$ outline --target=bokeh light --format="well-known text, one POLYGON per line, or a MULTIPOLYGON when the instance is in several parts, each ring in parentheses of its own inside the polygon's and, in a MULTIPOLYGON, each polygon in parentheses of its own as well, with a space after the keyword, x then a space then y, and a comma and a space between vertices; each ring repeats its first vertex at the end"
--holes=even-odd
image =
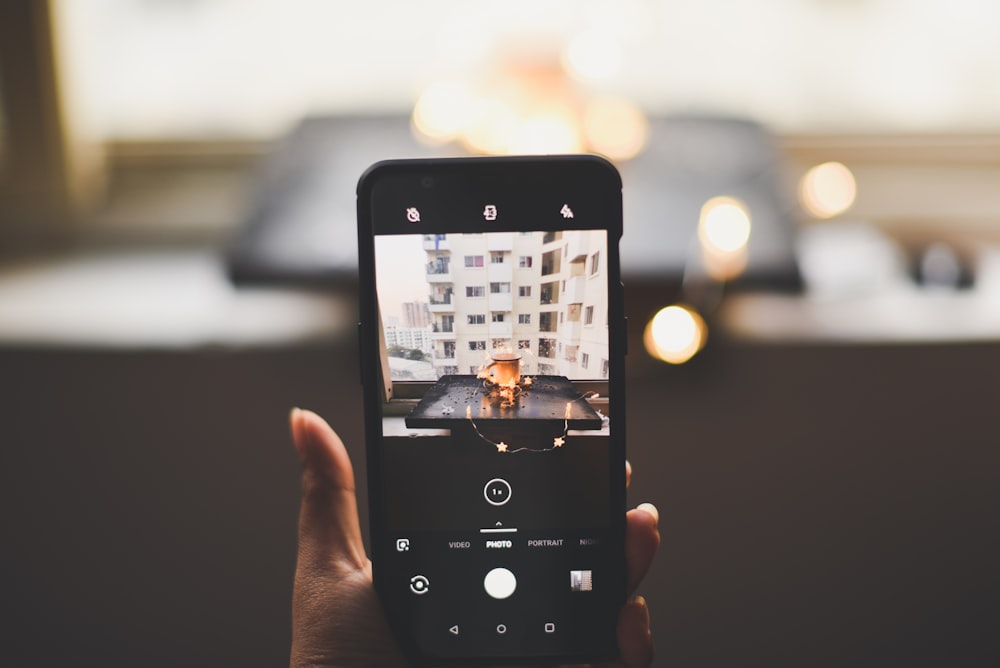
POLYGON ((700 315, 692 309, 682 305, 673 305, 661 309, 647 324, 644 334, 644 344, 647 351, 652 357, 671 364, 681 364, 688 361, 703 348, 707 338, 707 325, 700 315))
POLYGON ((751 217, 748 207, 739 199, 726 196, 710 198, 702 207, 698 227, 698 236, 702 252, 702 258, 706 272, 716 280, 729 280, 741 274, 747 266, 748 252, 747 248, 751 232, 751 217))
POLYGON ((730 253, 738 251, 746 246, 749 240, 751 228, 750 214, 746 205, 736 198, 722 196, 709 199, 701 209, 698 232, 700 241, 704 247, 723 253, 730 253))
POLYGON ((598 152, 613 160, 623 161, 633 158, 641 152, 648 140, 649 130, 648 122, 644 114, 636 105, 623 98, 604 97, 590 101, 586 106, 583 117, 583 132, 587 143, 591 150, 598 152))
POLYGON ((805 173, 799 182, 799 198, 801 204, 812 216, 823 219, 831 218, 848 210, 854 203, 857 192, 856 179, 848 167, 838 162, 828 162, 814 166, 805 173))
POLYGON ((511 154, 543 154, 576 153, 583 151, 583 147, 572 112, 554 107, 523 118, 518 124, 505 152, 511 154))
POLYGON ((414 108, 412 119, 413 125, 419 137, 435 142, 447 142, 457 138, 463 130, 469 125, 473 111, 474 102, 471 94, 467 87, 456 81, 440 81, 429 86, 420 96, 414 108))

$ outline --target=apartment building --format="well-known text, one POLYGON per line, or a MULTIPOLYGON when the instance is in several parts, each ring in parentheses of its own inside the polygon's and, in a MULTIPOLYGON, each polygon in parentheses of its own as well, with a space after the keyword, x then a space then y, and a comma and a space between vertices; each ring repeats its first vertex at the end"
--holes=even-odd
POLYGON ((488 363, 492 351, 516 351, 522 353, 522 373, 561 375, 574 379, 596 379, 608 377, 607 281, 605 232, 599 231, 424 235, 423 248, 427 256, 426 271, 431 315, 432 362, 438 374, 474 374, 488 363))
POLYGON ((403 348, 420 350, 427 354, 431 354, 433 349, 433 342, 431 338, 430 324, 424 327, 401 327, 397 325, 386 325, 385 330, 386 347, 390 348, 396 346, 403 348))

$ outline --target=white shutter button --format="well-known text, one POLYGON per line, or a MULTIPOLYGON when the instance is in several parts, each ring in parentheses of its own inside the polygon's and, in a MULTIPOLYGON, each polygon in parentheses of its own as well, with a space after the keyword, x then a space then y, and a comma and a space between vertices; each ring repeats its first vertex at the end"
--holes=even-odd
POLYGON ((484 587, 486 592, 492 597, 496 599, 505 599, 512 595, 516 589, 517 582, 516 578, 512 572, 505 568, 494 568, 485 575, 484 582, 484 587))

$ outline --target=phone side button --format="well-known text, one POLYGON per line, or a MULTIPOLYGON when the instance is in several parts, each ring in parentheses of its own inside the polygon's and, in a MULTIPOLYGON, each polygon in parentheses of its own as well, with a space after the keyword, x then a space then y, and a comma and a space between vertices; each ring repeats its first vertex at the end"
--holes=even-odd
POLYGON ((363 368, 364 358, 362 340, 362 324, 359 320, 357 327, 358 355, 359 364, 358 369, 358 376, 359 384, 363 386, 364 384, 364 372, 363 368))
POLYGON ((624 315, 623 330, 623 353, 626 357, 628 354, 628 342, 629 338, 628 317, 624 315))

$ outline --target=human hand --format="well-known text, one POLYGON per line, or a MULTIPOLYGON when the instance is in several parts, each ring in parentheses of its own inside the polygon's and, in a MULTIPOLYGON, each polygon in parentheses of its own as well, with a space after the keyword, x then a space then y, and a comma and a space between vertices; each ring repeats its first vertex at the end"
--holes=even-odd
MULTIPOLYGON (((292 409, 290 420, 293 439, 303 465, 303 494, 299 521, 298 556, 293 593, 291 667, 373 666, 402 667, 407 664, 394 641, 372 582, 372 566, 364 550, 359 522, 352 465, 342 441, 323 419, 308 410, 292 409)), ((659 545, 658 511, 650 504, 643 504, 626 514, 626 557, 628 590, 631 595, 647 571, 659 545)), ((650 665, 653 654, 648 608, 643 597, 636 597, 621 609, 617 630, 620 660, 610 665, 631 668, 650 665)), ((626 466, 627 482, 632 470, 626 466)))

